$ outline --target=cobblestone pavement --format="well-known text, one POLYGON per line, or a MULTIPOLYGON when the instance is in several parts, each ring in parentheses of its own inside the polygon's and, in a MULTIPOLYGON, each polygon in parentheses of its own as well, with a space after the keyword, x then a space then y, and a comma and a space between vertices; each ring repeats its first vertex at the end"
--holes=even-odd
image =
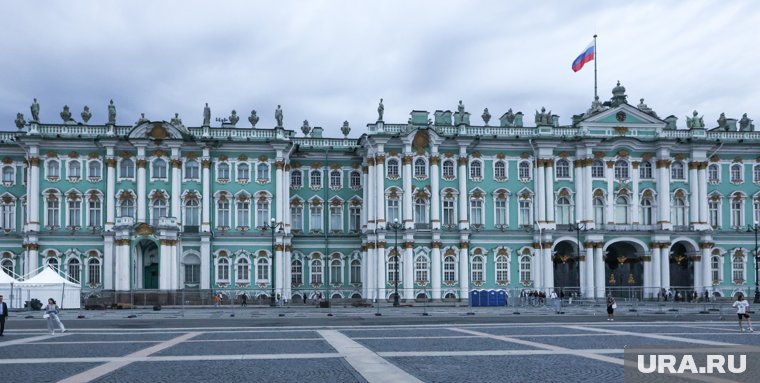
POLYGON ((67 333, 48 336, 39 321, 37 328, 21 328, 12 324, 29 323, 18 319, 11 322, 0 342, 0 368, 4 381, 21 382, 252 382, 557 382, 623 382, 623 351, 632 346, 709 347, 725 344, 760 346, 760 335, 739 332, 735 323, 728 321, 607 321, 593 316, 566 321, 564 316, 545 323, 532 323, 531 317, 524 317, 523 323, 469 323, 466 317, 451 317, 450 323, 410 324, 401 316, 381 325, 334 325, 327 319, 302 321, 301 326, 246 326, 245 321, 225 319, 199 327, 194 320, 184 327, 186 319, 134 322, 134 326, 119 328, 120 321, 70 320, 67 333))

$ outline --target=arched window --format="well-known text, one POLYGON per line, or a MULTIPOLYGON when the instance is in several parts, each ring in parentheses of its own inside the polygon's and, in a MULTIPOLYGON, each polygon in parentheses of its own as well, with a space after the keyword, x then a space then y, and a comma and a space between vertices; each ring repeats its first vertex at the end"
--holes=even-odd
POLYGON ((335 259, 331 260, 330 275, 331 283, 334 285, 338 284, 342 284, 342 261, 335 259))
POLYGON ((322 175, 320 170, 312 170, 310 174, 310 187, 316 189, 318 189, 322 187, 322 175))
POLYGON ((452 160, 444 160, 442 164, 442 177, 445 179, 453 179, 455 178, 454 161, 452 160))
POLYGON ((415 260, 414 272, 415 274, 415 281, 419 284, 424 284, 429 281, 428 264, 428 258, 422 255, 419 255, 415 260))
POLYGON ((496 161, 494 164, 494 178, 499 181, 507 179, 506 178, 506 165, 504 161, 496 161))
POLYGON ((507 257, 502 255, 496 257, 496 279, 498 283, 503 284, 508 283, 509 279, 509 261, 507 257))
POLYGON ((237 165, 237 180, 241 182, 247 182, 250 178, 250 168, 248 164, 246 163, 241 163, 237 165))
POLYGON ((342 172, 339 170, 332 170, 330 173, 330 187, 334 189, 341 188, 342 186, 342 172))
POLYGON ((134 217, 134 213, 135 207, 133 198, 125 198, 120 201, 119 210, 119 217, 134 217))
POLYGON ((74 160, 70 160, 69 162, 68 160, 68 174, 67 174, 70 179, 79 179, 81 176, 81 163, 78 161, 74 160))
POLYGON ((470 164, 470 178, 474 180, 478 180, 482 179, 482 162, 477 160, 473 160, 470 164))
POLYGON ((744 262, 744 256, 734 256, 732 260, 732 279, 734 283, 739 284, 743 283, 745 281, 744 262))
POLYGON ((193 199, 189 199, 185 201, 185 205, 184 226, 199 226, 199 201, 194 198, 193 199))
POLYGON ((222 258, 218 260, 217 265, 217 280, 222 281, 228 281, 229 279, 229 260, 226 258, 222 258))
POLYGON ((653 218, 653 204, 651 198, 645 197, 641 199, 641 223, 644 225, 652 225, 654 221, 653 218))
POLYGON ((237 264, 236 281, 241 282, 249 282, 249 261, 245 258, 239 258, 237 264))
POLYGON ((398 254, 397 249, 393 249, 391 253, 392 254, 388 259, 388 265, 387 270, 388 274, 387 277, 387 281, 392 284, 398 279, 399 283, 403 277, 400 272, 399 267, 400 260, 398 254))
POLYGON ((160 158, 153 161, 152 168, 152 179, 163 179, 167 178, 167 165, 165 160, 160 158))
POLYGON ((322 277, 323 273, 322 262, 320 259, 316 259, 311 262, 310 273, 311 283, 314 284, 321 285, 323 281, 322 277))
POLYGON ((361 173, 357 171, 352 171, 350 174, 350 187, 354 189, 362 188, 361 187, 361 183, 362 181, 361 177, 361 173))
POLYGON ((557 224, 569 224, 572 222, 571 209, 571 204, 569 198, 565 197, 561 197, 557 199, 556 212, 557 210, 556 218, 557 224))
POLYGON ((291 188, 297 189, 302 187, 302 172, 299 170, 294 170, 292 171, 291 172, 291 188))
POLYGON ((429 224, 428 215, 428 210, 427 201, 422 198, 415 198, 414 216, 415 222, 417 224, 429 224))
POLYGON ((520 258, 520 279, 522 283, 526 283, 532 281, 531 264, 531 260, 529 256, 524 256, 520 258))
POLYGON ((760 183, 760 165, 755 165, 753 169, 753 182, 756 183, 760 183))
POLYGON ((483 257, 479 256, 474 256, 471 261, 471 281, 474 283, 482 283, 484 280, 484 266, 483 257))
POLYGON ((47 162, 46 171, 46 176, 50 178, 55 178, 60 177, 60 171, 59 162, 56 160, 52 160, 47 162))
POLYGON ((59 271, 59 263, 57 258, 49 257, 46 264, 58 273, 59 271))
POLYGON ((720 181, 720 168, 718 164, 710 164, 707 169, 708 182, 715 183, 721 182, 720 181))
POLYGON ((627 197, 623 196, 618 196, 615 201, 615 224, 629 224, 629 201, 627 197))
POLYGON ((268 163, 259 163, 257 166, 257 178, 258 182, 269 182, 270 178, 270 168, 268 163))
POLYGON ((81 269, 81 265, 79 260, 75 258, 69 259, 67 270, 67 279, 71 282, 79 284, 81 280, 81 275, 80 277, 81 269))
POLYGON ((134 163, 131 159, 125 158, 120 161, 119 172, 119 177, 122 178, 134 178, 134 163))
POLYGON ((387 178, 391 179, 395 179, 399 178, 399 163, 398 159, 394 158, 392 158, 387 161, 387 178))
POLYGON ((217 177, 218 181, 228 181, 230 176, 229 171, 229 164, 225 163, 220 163, 217 167, 217 177))
POLYGON ((614 165, 614 174, 616 179, 621 180, 625 180, 629 179, 629 166, 627 161, 621 159, 616 161, 614 165))
POLYGON ((674 197, 673 206, 674 220, 673 224, 676 226, 683 226, 687 224, 686 204, 684 198, 680 196, 674 197))
POLYGON ((456 259, 452 256, 444 256, 444 264, 443 271, 444 281, 449 282, 456 281, 456 259))
POLYGON ((599 160, 600 159, 597 159, 593 160, 591 168, 592 178, 604 178, 605 176, 605 167, 603 161, 599 160))
POLYGON ((1 266, 3 270, 6 274, 10 276, 14 276, 13 266, 13 262, 9 259, 4 259, 1 264, 1 266))
POLYGON ((417 178, 426 178, 427 176, 427 168, 425 160, 421 158, 417 158, 414 162, 414 177, 417 178))
POLYGON ((733 164, 730 169, 730 182, 735 183, 739 183, 743 182, 743 172, 742 165, 740 164, 733 164))
POLYGON ((186 254, 183 260, 184 282, 185 287, 194 288, 199 287, 200 283, 200 268, 201 264, 200 259, 196 254, 186 254))
POLYGON ((653 174, 652 163, 646 160, 641 162, 639 172, 640 170, 640 178, 643 179, 651 179, 653 178, 653 174))
POLYGON ((15 177, 14 170, 12 166, 4 166, 2 170, 2 182, 7 184, 8 183, 12 183, 15 181, 15 177))
POLYGON ((269 272, 269 259, 265 257, 259 257, 256 262, 257 262, 257 283, 267 283, 270 281, 269 272))
POLYGON ((88 177, 91 178, 100 178, 101 176, 101 163, 98 161, 90 161, 88 164, 88 177))
POLYGON ((708 281, 714 283, 712 284, 720 283, 722 280, 720 270, 720 257, 718 256, 712 256, 711 259, 711 271, 712 281, 708 281))
POLYGON ((293 260, 291 263, 291 285, 295 287, 303 285, 303 265, 302 261, 298 260, 293 260))
POLYGON ((162 198, 157 198, 153 200, 151 208, 151 217, 155 224, 157 223, 159 218, 167 217, 167 206, 166 201, 162 198))
POLYGON ((350 283, 355 284, 361 283, 361 261, 357 259, 351 261, 350 268, 350 283))
POLYGON ((92 286, 99 285, 101 282, 101 267, 100 269, 101 264, 99 259, 95 258, 91 258, 88 262, 88 284, 92 286))
POLYGON ((593 201, 594 221, 596 225, 601 225, 606 223, 605 218, 605 206, 604 201, 602 197, 595 197, 593 201))
POLYGON ((685 179, 684 168, 683 163, 679 161, 675 162, 673 162, 671 166, 671 178, 674 180, 683 180, 685 179))
POLYGON ((556 166, 555 170, 556 178, 569 178, 570 176, 569 162, 564 159, 560 159, 556 161, 556 166))
POLYGON ((185 170, 185 179, 190 180, 197 180, 200 178, 199 163, 195 160, 189 160, 185 162, 184 172, 185 170))

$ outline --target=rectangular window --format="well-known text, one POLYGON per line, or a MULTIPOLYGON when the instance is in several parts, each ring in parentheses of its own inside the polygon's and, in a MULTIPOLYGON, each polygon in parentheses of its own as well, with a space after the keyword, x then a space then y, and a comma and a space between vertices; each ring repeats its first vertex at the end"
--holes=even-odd
POLYGON ((198 285, 200 281, 200 265, 196 264, 186 264, 184 267, 184 283, 187 285, 198 285))
POLYGON ((237 207, 237 226, 242 227, 249 227, 250 225, 249 217, 250 201, 239 201, 237 207))
POLYGON ((58 199, 52 199, 47 202, 48 204, 46 220, 47 226, 54 227, 59 226, 60 222, 60 203, 58 199))
POLYGON ((229 200, 220 200, 217 205, 217 227, 230 227, 230 204, 229 200))
POLYGON ((349 231, 359 231, 361 228, 361 206, 352 206, 349 210, 349 231))
POLYGON ((742 201, 732 200, 731 203, 731 227, 736 228, 740 227, 742 224, 742 201))
POLYGON ((360 261, 356 260, 355 260, 351 262, 350 281, 350 283, 355 284, 361 283, 361 265, 360 261))
POLYGON ((507 206, 506 199, 500 198, 495 200, 495 207, 494 224, 498 226, 503 226, 507 225, 507 206))
POLYGON ((88 201, 89 221, 89 227, 102 227, 102 203, 100 199, 91 199, 88 201))
POLYGON ((303 208, 300 204, 299 206, 292 206, 291 211, 291 220, 292 230, 303 231, 303 208))
POLYGON ((11 231, 15 229, 15 204, 9 204, 2 204, 2 221, 0 227, 1 228, 6 231, 11 231))
POLYGON ((263 227, 269 224, 269 216, 270 218, 269 209, 269 202, 260 200, 256 203, 257 209, 257 219, 256 223, 257 227, 263 227))
POLYGON ((100 284, 100 262, 94 261, 90 261, 88 268, 89 273, 88 274, 89 278, 88 283, 91 285, 96 285, 100 284))
POLYGON ((527 226, 532 225, 531 216, 531 205, 532 205, 530 200, 521 200, 519 203, 519 210, 520 208, 519 214, 520 220, 519 224, 522 226, 527 226))
POLYGON ((303 284, 303 267, 301 261, 294 261, 291 266, 291 285, 295 286, 299 286, 303 284))
POLYGON ((311 267, 311 282, 314 284, 322 284, 322 266, 321 261, 313 261, 311 267))
POLYGON ((470 203, 471 204, 470 208, 470 220, 471 224, 476 225, 482 225, 482 219, 483 207, 482 200, 471 200, 470 203))
POLYGON ((455 219, 454 200, 450 199, 443 200, 443 209, 442 224, 444 225, 451 226, 455 225, 455 219))
POLYGON ((718 201, 711 201, 708 203, 709 217, 709 224, 714 228, 720 227, 719 213, 720 205, 718 201))
POLYGON ((387 218, 387 222, 391 222, 401 221, 400 213, 399 200, 397 199, 388 199, 387 202, 388 207, 387 218))
POLYGON ((343 229, 342 215, 343 209, 342 211, 342 206, 330 206, 330 231, 342 231, 343 229))
POLYGON ((322 231, 322 205, 311 205, 310 208, 310 229, 313 231, 322 231))

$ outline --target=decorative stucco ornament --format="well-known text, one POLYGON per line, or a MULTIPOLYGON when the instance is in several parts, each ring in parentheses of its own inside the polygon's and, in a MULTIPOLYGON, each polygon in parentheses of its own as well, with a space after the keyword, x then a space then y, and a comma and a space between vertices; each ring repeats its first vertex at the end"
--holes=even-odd
POLYGON ((234 109, 231 111, 231 115, 227 118, 229 119, 229 123, 234 126, 239 121, 239 117, 234 109))
POLYGON ((171 124, 175 126, 181 126, 183 125, 182 121, 179 117, 178 113, 175 113, 175 115, 170 121, 171 124))
POLYGON ((251 123, 251 127, 254 128, 259 120, 256 110, 252 110, 251 113, 252 114, 248 117, 248 121, 251 123))
POLYGON ((489 122, 491 118, 491 114, 489 113, 488 108, 485 108, 483 112, 482 116, 481 116, 486 126, 488 126, 489 122))
POLYGON ((346 139, 351 129, 348 121, 344 121, 342 127, 341 126, 341 131, 346 139))
POLYGON ((17 113, 16 119, 15 120, 15 124, 18 129, 23 129, 25 122, 24 117, 22 113, 17 113))
POLYGON ((62 112, 61 111, 60 116, 64 122, 68 122, 72 120, 71 117, 71 113, 69 107, 66 105, 64 105, 62 112))
POLYGON ((85 124, 89 121, 92 115, 88 106, 85 105, 80 115, 81 115, 82 119, 85 124))
POLYGON ((311 128, 309 125, 309 124, 308 120, 304 120, 301 129, 305 136, 307 136, 311 129, 311 128))

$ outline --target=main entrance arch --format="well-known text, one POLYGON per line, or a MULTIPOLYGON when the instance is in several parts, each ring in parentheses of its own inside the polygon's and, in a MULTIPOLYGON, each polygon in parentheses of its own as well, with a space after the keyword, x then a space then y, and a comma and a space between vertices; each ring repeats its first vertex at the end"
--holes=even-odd
POLYGON ((138 288, 149 289, 159 289, 159 259, 160 259, 158 247, 154 241, 147 239, 143 239, 138 242, 136 247, 137 261, 137 268, 136 273, 138 273, 138 288))
POLYGON ((643 260, 644 250, 639 243, 625 241, 621 241, 610 244, 607 248, 605 262, 605 283, 608 293, 616 297, 627 298, 636 298, 641 299, 643 296, 644 269, 643 260))
POLYGON ((577 245, 573 242, 565 240, 555 244, 553 255, 553 263, 554 287, 558 289, 566 295, 575 292, 580 294, 580 260, 578 253, 577 245))
POLYGON ((675 297, 683 299, 694 291, 694 264, 693 255, 697 254, 697 251, 692 244, 686 241, 678 241, 671 246, 669 254, 669 264, 670 286, 673 291, 675 297))

